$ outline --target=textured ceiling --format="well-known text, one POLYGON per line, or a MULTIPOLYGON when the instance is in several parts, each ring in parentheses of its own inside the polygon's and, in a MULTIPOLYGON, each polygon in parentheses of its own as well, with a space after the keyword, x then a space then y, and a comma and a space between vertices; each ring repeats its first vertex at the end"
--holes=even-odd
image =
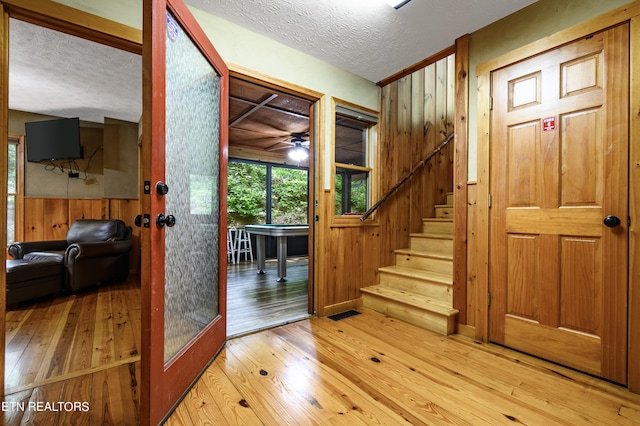
MULTIPOLYGON (((377 82, 450 46, 457 37, 480 28, 534 2, 530 0, 413 0, 396 11, 381 0, 186 0, 186 3, 273 39, 372 81, 377 82)), ((140 119, 142 104, 141 57, 64 34, 11 19, 10 36, 9 108, 63 117, 79 117, 85 121, 102 122, 105 116, 135 122, 140 119)))
POLYGON ((458 37, 479 29, 535 2, 535 0, 413 0, 396 11, 382 0, 185 0, 188 4, 275 40, 372 81, 378 82, 452 45, 458 37))
POLYGON ((142 109, 142 61, 140 56, 17 20, 10 19, 10 37, 9 108, 17 110, 61 117, 79 117, 83 120, 102 123, 104 116, 134 122, 139 122, 142 109))

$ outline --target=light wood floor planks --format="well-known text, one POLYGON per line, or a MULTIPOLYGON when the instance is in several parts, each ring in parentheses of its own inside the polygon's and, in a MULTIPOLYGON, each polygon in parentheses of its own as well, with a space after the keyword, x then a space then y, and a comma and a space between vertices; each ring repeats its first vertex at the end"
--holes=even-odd
MULTIPOLYGON (((0 425, 40 424, 53 425, 101 425, 105 424, 136 425, 139 419, 140 345, 141 337, 140 282, 133 276, 128 282, 106 286, 77 294, 34 302, 7 311, 6 346, 6 392, 4 409, 0 414, 0 425), (52 411, 41 405, 48 403, 68 402, 86 403, 90 410, 52 411)), ((247 333, 278 323, 284 323, 307 316, 307 258, 292 258, 289 263, 288 283, 277 283, 275 277, 275 261, 267 261, 274 268, 265 275, 256 275, 256 263, 244 262, 231 266, 228 280, 231 324, 235 333, 247 333)))
POLYGON ((139 425, 139 400, 140 362, 135 362, 77 376, 6 395, 3 401, 4 406, 0 416, 0 425, 24 425, 31 424, 52 426, 81 425, 85 426, 98 425, 139 425))
POLYGON ((136 278, 132 278, 126 282, 102 287, 75 295, 69 295, 34 303, 7 311, 5 382, 5 392, 10 393, 32 388, 36 386, 124 364, 137 362, 140 358, 140 288, 136 278))
MULTIPOLYGON (((640 425, 640 397, 619 386, 494 345, 479 344, 460 336, 443 337, 362 308, 362 314, 338 321, 322 318, 311 318, 230 340, 166 422, 170 425, 210 424, 215 425, 313 425, 340 424, 354 425, 502 425, 640 425)), ((109 424, 138 425, 140 369, 139 357, 140 327, 139 283, 132 281, 81 294, 45 301, 7 313, 7 378, 12 381, 0 417, 0 424, 97 425, 109 424), (42 405, 61 403, 87 404, 73 408, 42 405)), ((273 306, 277 296, 263 293, 269 287, 286 294, 281 286, 265 282, 253 293, 243 289, 246 300, 263 300, 273 306)))
POLYGON ((140 342, 140 286, 138 278, 132 277, 127 282, 105 286, 77 294, 39 301, 7 311, 5 396, 0 414, 0 425, 40 424, 45 425, 103 425, 107 424, 134 425, 139 424, 140 342))
POLYGON ((284 424, 307 425, 343 424, 354 425, 452 425, 496 425, 501 424, 552 425, 640 425, 640 395, 632 394, 622 387, 500 347, 476 343, 460 336, 443 337, 362 308, 362 314, 339 321, 322 318, 313 318, 230 340, 225 348, 187 395, 168 421, 169 425, 213 424, 218 425, 280 425, 284 424))

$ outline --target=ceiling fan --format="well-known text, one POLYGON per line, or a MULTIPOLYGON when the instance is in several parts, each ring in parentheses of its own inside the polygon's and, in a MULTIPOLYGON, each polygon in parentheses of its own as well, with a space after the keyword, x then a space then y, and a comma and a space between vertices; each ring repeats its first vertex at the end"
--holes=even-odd
POLYGON ((290 134, 292 138, 288 141, 279 141, 274 145, 266 150, 273 151, 284 149, 289 149, 288 156, 293 160, 299 162, 309 157, 308 151, 310 142, 304 138, 309 136, 309 132, 294 132, 290 134))
POLYGON ((293 147, 294 149, 301 148, 309 149, 310 141, 303 139, 309 136, 309 132, 294 132, 290 134, 291 138, 290 140, 278 141, 272 146, 266 149, 269 151, 274 151, 284 149, 288 149, 293 147))

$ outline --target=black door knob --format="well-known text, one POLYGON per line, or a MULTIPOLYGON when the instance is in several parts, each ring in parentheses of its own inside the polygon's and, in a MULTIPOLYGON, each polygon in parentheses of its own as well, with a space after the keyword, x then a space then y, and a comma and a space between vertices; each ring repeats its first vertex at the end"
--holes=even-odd
POLYGON ((168 227, 172 227, 175 225, 176 221, 175 217, 173 215, 169 215, 165 216, 165 215, 161 213, 157 215, 156 220, 156 224, 160 227, 162 227, 166 225, 168 227))
POLYGON ((139 214, 134 217, 134 222, 135 226, 140 227, 142 226, 142 222, 143 220, 142 215, 139 214))
POLYGON ((603 221, 604 225, 611 228, 619 226, 621 224, 621 220, 616 216, 612 215, 608 215, 610 216, 605 217, 603 221))
POLYGON ((156 183, 156 190, 157 194, 161 195, 165 195, 168 193, 169 189, 167 184, 163 182, 160 181, 156 183))

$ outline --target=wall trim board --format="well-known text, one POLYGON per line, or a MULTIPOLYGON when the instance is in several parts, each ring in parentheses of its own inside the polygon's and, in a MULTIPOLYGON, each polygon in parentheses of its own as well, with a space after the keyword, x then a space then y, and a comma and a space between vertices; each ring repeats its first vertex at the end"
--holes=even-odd
POLYGON ((0 0, 5 9, 11 17, 93 41, 137 54, 142 54, 142 31, 138 29, 116 22, 52 1, 42 0, 31 0, 27 2, 23 0, 0 0))
POLYGON ((455 119, 454 131, 456 135, 454 142, 454 171, 453 180, 454 202, 454 247, 453 286, 454 307, 459 310, 457 323, 466 324, 467 308, 467 221, 468 205, 467 201, 468 195, 466 182, 468 178, 468 143, 469 85, 469 34, 457 39, 455 45, 455 105, 454 109, 455 119))
MULTIPOLYGON (((378 86, 382 87, 394 82, 430 65, 455 53, 456 53, 458 45, 454 44, 420 61, 415 64, 404 69, 376 83, 378 86)), ((468 35, 461 37, 462 38, 468 37, 468 35)))

